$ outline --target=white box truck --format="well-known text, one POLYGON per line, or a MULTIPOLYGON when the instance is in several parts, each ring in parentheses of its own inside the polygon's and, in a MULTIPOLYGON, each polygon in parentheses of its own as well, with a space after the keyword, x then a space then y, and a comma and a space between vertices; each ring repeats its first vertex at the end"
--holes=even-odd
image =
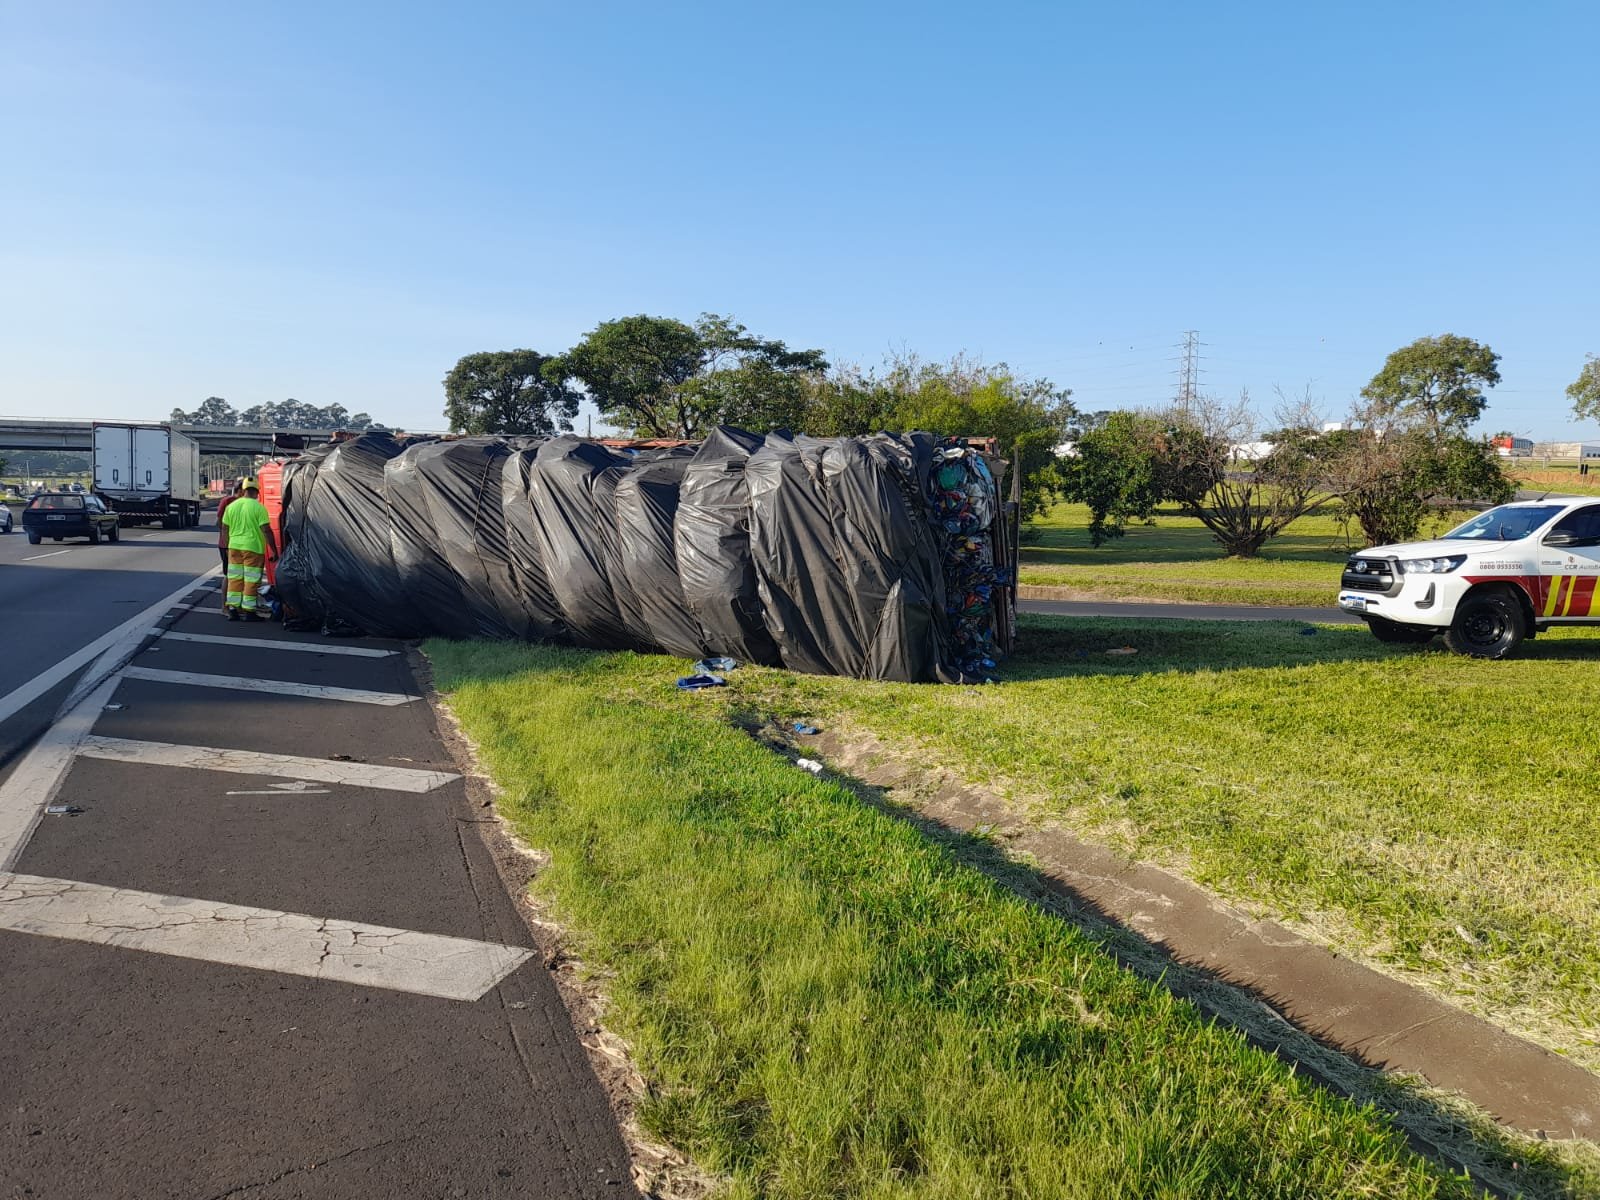
POLYGON ((159 522, 168 529, 198 526, 200 517, 200 469, 198 443, 168 426, 95 422, 93 429, 93 491, 121 516, 122 526, 159 522))

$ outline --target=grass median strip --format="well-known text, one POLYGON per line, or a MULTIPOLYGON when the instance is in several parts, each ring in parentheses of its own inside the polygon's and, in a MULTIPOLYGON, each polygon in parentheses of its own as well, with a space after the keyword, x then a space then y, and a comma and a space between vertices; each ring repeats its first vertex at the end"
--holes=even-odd
MULTIPOLYGON (((584 956, 607 971, 616 1030, 630 1040, 651 1088, 640 1115, 645 1126, 728 1178, 730 1196, 1117 1197, 1121 1196, 1384 1197, 1468 1196, 1467 1185, 1412 1154, 1384 1117, 1328 1094, 1162 990, 1129 974, 1088 934, 1040 912, 842 787, 799 771, 725 723, 726 698, 648 698, 671 675, 671 661, 536 647, 430 642, 439 684, 503 790, 502 812, 553 860, 535 883, 581 940, 584 956)), ((989 692, 921 689, 955 699, 989 692)))
POLYGON ((1302 517, 1266 544, 1260 557, 1247 559, 1225 557, 1210 532, 1198 520, 1167 510, 1159 511, 1152 524, 1129 524, 1125 535, 1096 548, 1089 543, 1087 507, 1060 503, 1033 525, 1036 539, 1020 549, 1019 580, 1023 584, 1063 587, 1112 598, 1264 605, 1331 605, 1337 593, 1341 569, 1350 552, 1363 546, 1358 527, 1347 536, 1328 508, 1302 517))
POLYGON ((1361 627, 1312 627, 1286 622, 1221 622, 1024 617, 1019 649, 998 688, 960 690, 859 683, 774 672, 745 672, 738 682, 745 703, 863 729, 979 784, 992 782, 1039 818, 1175 869, 1228 898, 1292 921, 1334 946, 1428 984, 1469 1009, 1600 1070, 1600 809, 1594 804, 1592 715, 1600 705, 1600 630, 1571 630, 1542 635, 1513 660, 1491 663, 1430 649, 1384 646, 1361 627))

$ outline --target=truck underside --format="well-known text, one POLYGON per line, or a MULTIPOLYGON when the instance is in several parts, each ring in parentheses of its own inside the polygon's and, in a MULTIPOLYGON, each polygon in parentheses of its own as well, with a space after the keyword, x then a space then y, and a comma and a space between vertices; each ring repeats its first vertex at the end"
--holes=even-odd
POLYGON ((120 499, 102 493, 101 498, 109 508, 118 513, 121 527, 159 523, 163 528, 172 529, 196 527, 200 524, 201 507, 199 501, 186 501, 168 496, 140 497, 120 499))

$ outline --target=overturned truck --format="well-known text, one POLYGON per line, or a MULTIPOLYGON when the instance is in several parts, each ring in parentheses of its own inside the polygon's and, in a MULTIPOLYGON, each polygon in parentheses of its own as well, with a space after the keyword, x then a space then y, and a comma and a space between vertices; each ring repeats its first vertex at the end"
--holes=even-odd
POLYGON ((991 679, 1014 634, 1015 507, 1000 500, 1001 463, 970 443, 921 434, 819 439, 718 429, 701 443, 639 449, 576 437, 409 439, 374 433, 312 449, 285 467, 278 596, 301 619, 356 626, 381 636, 520 639, 691 656, 719 655, 806 672, 911 682, 979 682, 991 679))

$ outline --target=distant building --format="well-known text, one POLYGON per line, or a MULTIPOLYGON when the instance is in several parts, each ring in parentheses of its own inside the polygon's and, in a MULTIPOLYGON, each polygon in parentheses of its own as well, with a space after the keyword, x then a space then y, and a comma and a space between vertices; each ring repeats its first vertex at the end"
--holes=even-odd
POLYGON ((1500 457, 1532 457, 1534 450, 1534 442, 1528 438, 1506 435, 1493 438, 1492 443, 1500 457))

